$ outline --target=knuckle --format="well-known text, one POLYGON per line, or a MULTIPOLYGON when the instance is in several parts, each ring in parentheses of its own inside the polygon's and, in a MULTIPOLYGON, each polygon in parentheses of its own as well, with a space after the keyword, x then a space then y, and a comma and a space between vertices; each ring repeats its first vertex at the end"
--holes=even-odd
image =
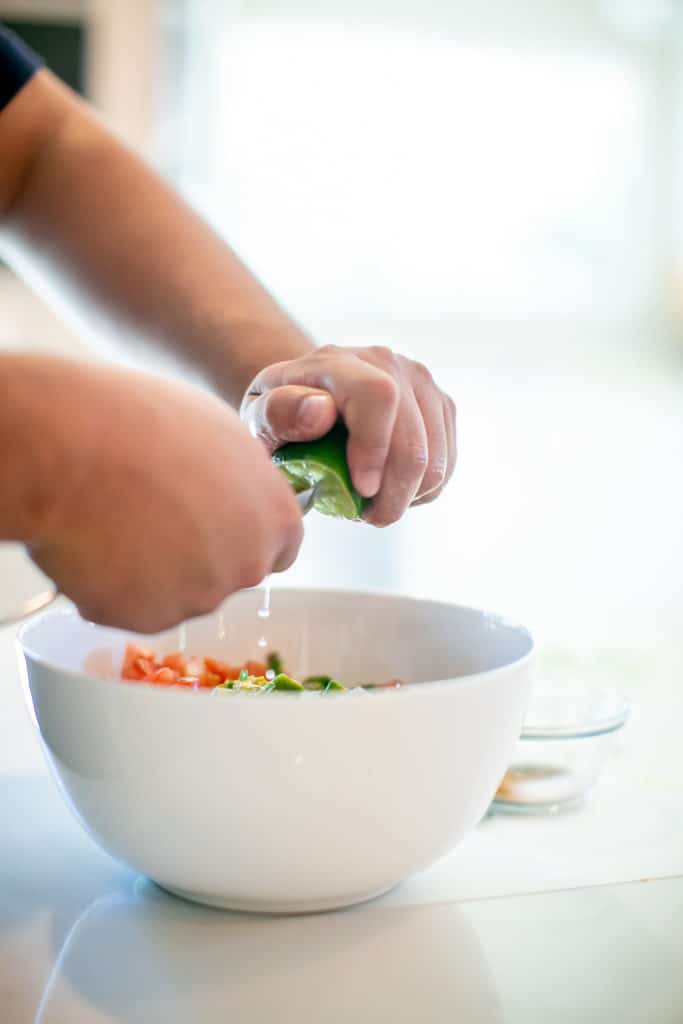
POLYGON ((397 384, 393 378, 387 374, 383 374, 370 380, 366 383, 366 394, 367 400, 378 404, 392 406, 398 402, 399 394, 399 389, 397 384))
POLYGON ((319 358, 322 357, 336 356, 342 351, 341 347, 334 344, 326 344, 316 349, 312 355, 319 358))
POLYGON ((434 380, 432 374, 425 364, 418 361, 411 361, 411 369, 414 375, 424 382, 430 385, 434 385, 434 380))
POLYGON ((381 345, 370 346, 366 351, 373 357, 373 360, 380 364, 382 367, 391 371, 395 370, 398 364, 398 357, 389 347, 381 345))
POLYGON ((403 450, 403 463, 407 470, 414 471, 421 468, 425 471, 429 468, 429 454, 427 445, 422 442, 415 442, 414 441, 406 444, 403 450))
POLYGON ((421 442, 407 442, 396 451, 394 458, 394 467, 391 482, 391 492, 395 497, 408 503, 413 499, 422 487, 425 475, 429 470, 429 455, 427 445, 421 442))

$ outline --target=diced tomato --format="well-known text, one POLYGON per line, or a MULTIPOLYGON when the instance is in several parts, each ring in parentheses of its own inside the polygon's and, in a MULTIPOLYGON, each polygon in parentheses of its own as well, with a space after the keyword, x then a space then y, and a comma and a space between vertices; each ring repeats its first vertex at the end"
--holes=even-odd
POLYGON ((146 658, 140 657, 135 660, 133 668, 139 670, 141 679, 148 679, 152 678, 157 669, 157 666, 155 662, 146 658))
POLYGON ((144 678, 140 672, 133 667, 122 670, 121 679, 128 681, 140 681, 144 678))
POLYGON ((219 675, 209 672, 204 672, 199 678, 199 687, 210 687, 212 688, 217 686, 223 681, 219 675))
POLYGON ((213 688, 227 681, 237 680, 242 672, 258 678, 265 676, 267 668, 262 662, 249 660, 242 665, 234 666, 225 661, 210 657, 189 657, 181 652, 173 652, 162 657, 150 649, 146 649, 135 643, 129 643, 126 650, 121 676, 125 680, 151 682, 159 685, 180 686, 191 688, 213 688))
POLYGON ((121 675, 123 679, 135 681, 139 681, 144 678, 144 674, 133 664, 123 668, 121 675))
POLYGON ((199 678, 195 676, 180 676, 177 680, 177 685, 187 687, 197 688, 199 685, 199 678))
POLYGON ((135 663, 141 658, 147 661, 154 662, 156 661, 155 653, 150 649, 146 649, 135 643, 132 642, 127 645, 125 653, 122 674, 127 678, 139 678, 135 675, 129 675, 128 673, 135 668, 135 663))
POLYGON ((239 675, 239 668, 235 668, 226 662, 210 657, 205 657, 204 660, 207 671, 218 676, 223 680, 228 679, 236 679, 239 675))
POLYGON ((186 657, 180 652, 174 652, 164 657, 162 661, 162 666, 172 669, 181 675, 185 675, 187 670, 186 657))
POLYGON ((187 659, 184 675, 199 677, 205 671, 204 659, 197 657, 191 657, 187 659))
POLYGON ((207 671, 221 677, 221 681, 238 679, 241 671, 245 669, 250 675, 259 676, 263 676, 266 671, 266 665, 257 661, 248 661, 243 665, 233 666, 226 662, 210 657, 204 659, 207 671))
POLYGON ((170 685, 174 684, 179 678, 179 673, 171 668, 167 667, 162 667, 153 672, 151 679, 151 681, 157 684, 170 685))

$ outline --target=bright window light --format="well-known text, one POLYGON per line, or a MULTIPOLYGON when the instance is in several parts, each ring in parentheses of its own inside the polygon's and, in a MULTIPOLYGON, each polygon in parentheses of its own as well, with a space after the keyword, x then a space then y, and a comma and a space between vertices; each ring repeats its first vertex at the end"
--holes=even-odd
POLYGON ((655 173, 648 120, 650 80, 641 63, 609 49, 556 52, 530 47, 475 46, 427 33, 410 35, 396 31, 281 22, 276 17, 218 25, 205 57, 212 57, 210 136, 195 190, 221 229, 291 308, 305 316, 365 321, 386 319, 443 320, 450 317, 628 319, 648 311, 654 299, 653 182, 655 173))

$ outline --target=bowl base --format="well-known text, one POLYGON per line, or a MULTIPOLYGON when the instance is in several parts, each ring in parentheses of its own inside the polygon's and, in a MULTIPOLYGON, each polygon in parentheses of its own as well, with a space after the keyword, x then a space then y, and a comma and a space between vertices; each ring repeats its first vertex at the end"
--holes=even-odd
POLYGON ((295 900, 291 901, 286 900, 278 901, 233 898, 209 893, 190 891, 154 881, 159 888, 181 899, 215 908, 238 912, 272 915, 302 915, 334 911, 373 900, 392 890, 399 883, 394 883, 382 889, 358 894, 344 894, 328 899, 295 900))
POLYGON ((491 804, 488 813, 493 814, 524 815, 554 815, 571 811, 578 809, 588 798, 588 794, 582 793, 568 799, 559 801, 537 802, 516 802, 498 799, 494 799, 491 804))

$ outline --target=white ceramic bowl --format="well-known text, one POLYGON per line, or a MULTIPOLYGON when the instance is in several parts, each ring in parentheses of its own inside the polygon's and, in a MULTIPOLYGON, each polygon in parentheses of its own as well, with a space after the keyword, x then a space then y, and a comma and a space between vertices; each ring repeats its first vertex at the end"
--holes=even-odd
MULTIPOLYGON (((378 594, 309 590, 275 590, 271 620, 258 619, 259 591, 244 592, 230 599, 218 613, 186 624, 188 652, 242 660, 257 655, 263 633, 293 674, 331 673, 347 682, 371 682, 397 676, 420 685, 360 694, 254 696, 175 690, 96 677, 100 671, 118 673, 129 634, 87 624, 70 609, 52 609, 23 627, 18 637, 26 666, 27 690, 47 757, 64 797, 87 831, 105 850, 174 893, 209 904, 243 910, 300 912, 333 908, 372 898, 446 853, 481 820, 510 761, 523 721, 528 696, 533 642, 528 632, 487 613, 462 607, 378 594)), ((178 630, 141 640, 165 652, 178 648, 178 630)))

